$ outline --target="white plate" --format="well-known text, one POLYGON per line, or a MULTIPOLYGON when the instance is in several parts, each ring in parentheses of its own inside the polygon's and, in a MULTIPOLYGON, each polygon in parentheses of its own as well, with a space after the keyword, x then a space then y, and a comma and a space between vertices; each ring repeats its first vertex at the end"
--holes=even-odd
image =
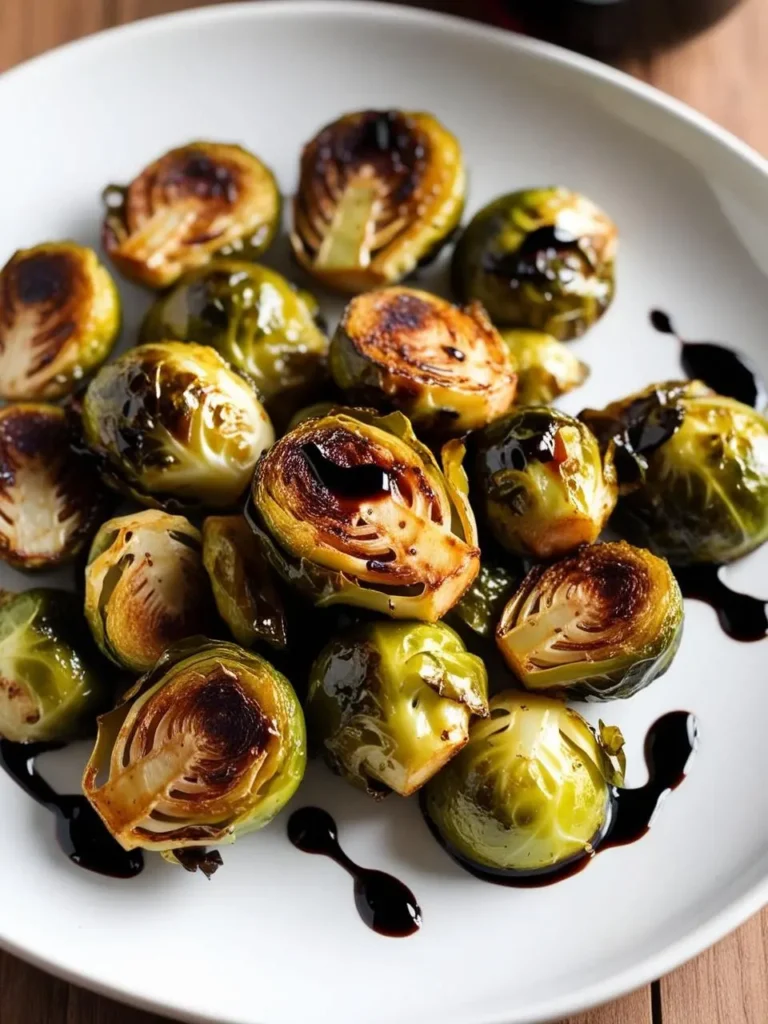
MULTIPOLYGON (((225 866, 210 883, 154 859, 140 879, 111 881, 73 868, 56 847, 51 817, 0 776, 2 910, 0 940, 5 947, 63 976, 124 999, 193 1020, 264 1024, 390 1024, 529 1024, 574 1012, 645 983, 702 950, 762 906, 768 895, 768 778, 766 644, 740 645, 722 635, 710 608, 689 603, 683 647, 669 675, 632 700, 599 709, 628 735, 632 782, 643 781, 642 737, 660 712, 681 707, 696 711, 702 742, 688 779, 666 802, 649 836, 629 848, 608 851, 580 875, 551 888, 524 891, 485 885, 456 868, 428 835, 415 805, 394 798, 376 807, 315 766, 293 805, 317 801, 337 815, 345 847, 359 862, 391 870, 413 888, 424 911, 424 927, 413 939, 389 940, 366 930, 356 915, 349 878, 332 863, 294 851, 285 837, 285 818, 225 851, 225 866)), ((173 145, 198 137, 241 141, 273 166, 286 193, 294 188, 299 147, 319 126, 342 111, 371 105, 431 109, 460 136, 471 172, 470 213, 499 193, 525 185, 562 183, 588 193, 617 219, 622 237, 617 301, 577 351, 592 365, 592 381, 565 404, 571 411, 623 395, 650 381, 679 374, 675 343, 650 329, 647 312, 655 306, 668 310, 689 337, 727 340, 750 352, 767 370, 768 166, 749 149, 689 110, 619 73, 556 49, 459 21, 396 8, 321 0, 220 7, 141 23, 64 48, 7 75, 0 81, 0 257, 44 239, 66 236, 97 244, 103 184, 130 179, 148 160, 173 145)), ((767 559, 759 554, 732 571, 732 578, 768 598, 767 559)), ((147 296, 123 285, 128 307, 124 344, 130 342, 147 296)), ((76 778, 72 756, 53 768, 60 786, 76 778)), ((0 585, 29 583, 8 570, 0 585)))

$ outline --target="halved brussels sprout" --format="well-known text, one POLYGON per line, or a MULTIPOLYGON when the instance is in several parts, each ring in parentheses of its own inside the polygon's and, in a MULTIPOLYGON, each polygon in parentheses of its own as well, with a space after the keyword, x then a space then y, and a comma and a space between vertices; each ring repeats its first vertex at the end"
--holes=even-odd
POLYGON ((238 145, 199 141, 171 150, 149 165, 126 187, 108 186, 103 194, 106 208, 101 240, 108 255, 125 276, 158 289, 172 284, 185 272, 208 263, 217 253, 255 258, 269 246, 276 232, 280 217, 280 195, 272 172, 255 156, 238 145))
POLYGON ((191 341, 212 346, 236 369, 248 375, 255 385, 262 400, 294 407, 306 399, 326 376, 327 338, 316 322, 317 302, 308 293, 297 291, 281 274, 262 266, 242 261, 220 259, 187 275, 168 292, 160 296, 148 311, 141 329, 141 341, 148 342, 168 340, 191 341))
POLYGON ((306 765, 305 725, 301 708, 289 681, 262 658, 233 644, 200 639, 178 643, 127 693, 122 704, 99 719, 98 738, 83 778, 83 791, 113 836, 125 850, 140 848, 162 852, 232 842, 240 835, 263 827, 284 807, 299 785, 306 765))
MULTIPOLYGON (((342 405, 338 402, 327 400, 323 400, 304 407, 296 411, 292 416, 287 426, 287 432, 293 431, 292 430, 307 419, 323 417, 330 413, 333 410, 340 410, 351 411, 354 415, 354 409, 342 405)), ((370 410, 372 413, 376 410, 370 410)))
POLYGON ((399 412, 382 418, 362 410, 336 410, 324 417, 305 420, 277 442, 258 462, 246 514, 275 570, 320 606, 345 603, 379 611, 391 617, 437 621, 469 587, 479 568, 476 527, 467 496, 467 481, 461 464, 464 448, 458 440, 443 446, 443 473, 428 448, 417 440, 407 419, 399 412))
POLYGON ((575 356, 571 350, 551 335, 544 332, 516 329, 507 329, 500 332, 509 350, 518 379, 515 405, 548 405, 560 396, 582 385, 589 375, 589 368, 575 356))
POLYGON ((307 713, 310 741, 321 750, 330 766, 354 785, 378 797, 391 790, 405 796, 414 793, 466 744, 472 715, 487 716, 488 710, 486 670, 481 659, 467 651, 458 635, 445 624, 374 622, 329 642, 311 669, 307 713))
POLYGON ((304 148, 301 159, 299 186, 294 202, 294 222, 290 240, 299 264, 328 286, 350 294, 399 281, 437 252, 460 221, 465 195, 465 174, 459 141, 432 116, 425 113, 367 110, 348 114, 325 126, 304 148))
POLYGON ((483 557, 479 573, 472 584, 452 610, 452 615, 457 617, 478 635, 486 637, 493 635, 502 613, 508 602, 519 586, 523 573, 520 568, 508 568, 495 562, 487 560, 483 557))
POLYGON ((582 699, 605 700, 630 697, 667 671, 677 651, 682 635, 684 611, 681 591, 667 562, 643 550, 622 542, 593 545, 549 566, 533 567, 507 606, 497 629, 497 642, 505 660, 526 689, 582 699))
POLYGON ((484 426, 507 411, 515 395, 516 379, 506 346, 478 303, 463 311, 437 296, 411 288, 393 287, 355 297, 347 306, 331 344, 330 365, 335 382, 352 400, 386 409, 396 407, 405 412, 417 427, 458 433, 484 426))
POLYGON ((100 370, 86 391, 83 406, 84 437, 92 450, 103 458, 106 482, 146 505, 158 507, 174 503, 188 506, 233 507, 247 487, 259 454, 274 441, 274 428, 252 388, 210 347, 190 343, 168 342, 137 346, 100 370))
POLYGON ((13 742, 63 742, 82 736, 94 722, 97 713, 109 704, 109 691, 101 671, 98 656, 76 603, 69 592, 47 588, 37 588, 16 594, 0 592, 0 736, 13 742))
POLYGON ((614 508, 618 494, 611 447, 602 456, 596 439, 583 423, 555 409, 535 406, 518 409, 478 433, 477 476, 489 527, 501 545, 515 554, 543 559, 553 558, 596 540, 614 508))
POLYGON ((535 873, 552 870, 576 858, 591 854, 610 823, 613 786, 623 784, 623 739, 618 729, 601 727, 599 736, 577 712, 551 697, 506 691, 490 700, 490 717, 472 723, 468 745, 425 787, 425 811, 452 855, 490 874, 535 873))
POLYGON ((109 355, 120 328, 120 298, 112 278, 93 250, 72 242, 43 244, 16 252, 0 272, 0 398, 8 400, 29 400, 60 397, 71 391, 77 381, 103 362, 109 355))
POLYGON ((768 420, 751 407, 718 395, 698 381, 656 384, 601 411, 586 410, 580 414, 606 448, 615 447, 621 495, 612 523, 626 537, 679 565, 704 562, 727 563, 752 551, 768 539, 768 420))
POLYGON ((502 196, 480 209, 463 233, 453 255, 452 274, 454 290, 461 301, 481 300, 494 323, 545 331, 562 341, 580 336, 603 315, 614 297, 614 263, 617 246, 617 228, 610 218, 588 199, 567 189, 554 187, 523 190, 502 196))
POLYGON ((250 647, 262 639, 277 648, 284 648, 287 642, 286 619, 283 603, 273 577, 273 571, 263 554, 258 541, 243 516, 217 517, 205 518, 202 531, 202 546, 203 562, 210 579, 215 600, 219 613, 238 643, 245 647, 250 647))
POLYGON ((71 432, 66 414, 62 408, 45 404, 21 403, 0 408, 0 558, 19 569, 32 570, 52 568, 74 558, 87 543, 106 513, 110 499, 91 463, 76 454, 70 446, 71 432))
POLYGON ((108 520, 94 537, 85 574, 85 614, 94 637, 100 648, 111 660, 138 674, 153 666, 164 650, 177 641, 210 630, 214 612, 209 583, 202 561, 200 532, 183 517, 153 510, 147 510, 108 520))

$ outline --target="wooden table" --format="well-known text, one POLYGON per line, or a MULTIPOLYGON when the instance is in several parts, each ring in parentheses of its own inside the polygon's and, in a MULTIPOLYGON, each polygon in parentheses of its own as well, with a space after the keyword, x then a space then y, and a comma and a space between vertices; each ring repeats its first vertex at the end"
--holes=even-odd
MULTIPOLYGON (((768 1024, 768 909, 710 951, 664 979, 613 1004, 569 1020, 569 1024, 768 1024)), ((736 14, 705 36, 674 53, 630 68, 636 75, 677 96, 713 118, 768 155, 768 116, 764 110, 768 91, 768 0, 749 0, 736 14)), ((197 5, 186 0, 0 0, 0 71, 62 42, 105 28, 155 14, 197 5)), ((0 1024, 163 1024, 162 1018, 127 1008, 52 978, 10 956, 0 953, 0 1024)))

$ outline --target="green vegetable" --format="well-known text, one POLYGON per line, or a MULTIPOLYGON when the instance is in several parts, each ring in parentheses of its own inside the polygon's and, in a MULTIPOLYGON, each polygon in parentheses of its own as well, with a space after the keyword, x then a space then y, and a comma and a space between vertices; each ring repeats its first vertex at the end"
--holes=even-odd
POLYGON ((305 726, 301 708, 289 681, 265 660, 233 644, 196 638, 172 647, 149 673, 139 680, 116 709, 100 718, 98 738, 83 778, 83 790, 115 839, 126 849, 165 851, 233 842, 240 835, 263 827, 286 805, 300 783, 306 764, 305 726))
POLYGON ((484 560, 474 581, 461 599, 454 607, 451 614, 459 618, 476 633, 485 637, 490 636, 494 633, 502 613, 509 600, 518 588, 522 575, 522 570, 509 568, 493 562, 484 560))
POLYGON ((497 631, 497 643, 507 663, 526 689, 564 696, 600 700, 630 697, 667 671, 678 649, 682 635, 684 610, 681 592, 668 564, 647 551, 622 542, 600 544, 585 548, 549 566, 534 566, 506 608, 497 631))
POLYGON ((262 639, 277 648, 284 648, 287 642, 285 610, 271 569, 254 534, 243 516, 207 517, 202 528, 203 561, 211 583, 218 611, 238 643, 245 647, 250 647, 262 639))
POLYGON ((587 198, 565 188, 540 188, 518 191, 500 197, 481 209, 466 228, 455 250, 452 265, 453 288, 461 301, 480 300, 495 323, 544 331, 563 341, 580 336, 604 314, 614 295, 614 263, 617 246, 617 226, 587 198))
POLYGON ((159 506, 169 503, 223 508, 234 506, 248 486, 258 456, 273 440, 274 432, 269 419, 251 387, 210 347, 176 342, 140 345, 101 369, 87 389, 83 405, 83 424, 86 441, 94 452, 103 458, 106 482, 146 505, 159 506))
POLYGON ((98 657, 76 603, 68 592, 47 588, 38 588, 15 594, 0 592, 0 736, 14 742, 68 741, 84 734, 94 722, 96 714, 108 704, 109 692, 98 657))
POLYGON ((371 609, 393 617, 436 621, 452 607, 471 583, 479 568, 476 527, 467 497, 468 485, 461 463, 464 445, 455 439, 444 446, 442 453, 443 473, 429 449, 416 439, 408 421, 400 412, 382 418, 362 410, 335 409, 326 416, 304 420, 266 452, 257 465, 246 514, 271 564, 283 578, 320 606, 344 603, 371 609))
POLYGON ((347 306, 331 344, 330 365, 335 382, 353 402, 385 409, 396 407, 406 413, 418 429, 456 433, 479 428, 507 411, 514 397, 516 380, 504 342, 477 303, 463 311, 435 295, 411 288, 391 287, 355 297, 347 306))
POLYGON ((219 254, 256 258, 272 242, 280 222, 280 195, 273 174, 258 158, 240 146, 198 140, 168 152, 143 169, 127 187, 109 186, 104 190, 105 214, 101 238, 106 252, 125 276, 159 290, 172 284, 184 273, 206 264, 219 254))
POLYGON ((586 410, 580 416, 598 436, 604 448, 615 447, 621 494, 612 525, 629 540, 648 548, 675 564, 732 562, 768 540, 768 420, 755 410, 732 399, 716 395, 699 381, 653 385, 639 393, 614 403, 602 411, 586 410))
POLYGON ((21 403, 0 408, 0 558, 21 570, 49 569, 72 560, 90 540, 99 523, 107 513, 110 499, 91 463, 75 454, 70 446, 71 432, 64 409, 41 403, 21 403))
POLYGON ((298 188, 293 207, 292 247, 299 264, 329 287, 351 294, 399 281, 437 253, 460 221, 465 195, 465 174, 459 141, 432 116, 425 113, 366 110, 348 114, 325 126, 302 150, 298 188))
POLYGON ((597 441, 584 424, 555 409, 535 406, 522 408, 495 422, 477 435, 476 475, 489 527, 501 545, 515 554, 542 559, 553 558, 596 540, 614 508, 617 494, 612 447, 608 447, 602 457, 597 441))
POLYGON ((517 393, 515 400, 515 405, 548 405, 557 398, 580 386, 589 376, 589 368, 577 358, 570 349, 551 335, 544 332, 515 329, 501 330, 501 335, 509 350, 518 379, 517 393))
POLYGON ((73 390, 77 382, 103 362, 109 355, 120 329, 120 298, 112 278, 93 250, 71 242, 51 242, 16 252, 0 272, 0 398, 7 400, 31 400, 60 397, 73 390))
POLYGON ((471 715, 487 716, 487 675, 481 659, 467 652, 459 636, 445 624, 373 622, 329 642, 311 669, 307 717, 310 738, 322 751, 330 766, 353 784, 377 797, 391 789, 403 796, 411 795, 439 770, 466 743, 471 715))
POLYGON ((114 662, 138 674, 153 666, 165 649, 175 642, 212 629, 213 610, 209 582, 202 563, 200 532, 183 517, 153 510, 146 510, 109 520, 101 527, 92 544, 85 575, 85 615, 98 646, 114 662))
POLYGON ((501 873, 533 872, 551 869, 592 850, 603 833, 609 820, 612 785, 621 785, 623 770, 622 739, 617 729, 602 729, 599 737, 579 714, 551 697, 507 691, 491 699, 489 718, 472 723, 468 745, 425 787, 426 811, 451 851, 477 867, 501 873))

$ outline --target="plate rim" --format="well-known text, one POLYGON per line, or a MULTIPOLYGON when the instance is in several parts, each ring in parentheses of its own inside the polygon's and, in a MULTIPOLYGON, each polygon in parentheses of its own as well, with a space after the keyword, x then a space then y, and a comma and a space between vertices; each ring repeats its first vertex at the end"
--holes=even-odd
MULTIPOLYGON (((768 192, 768 160, 747 143, 694 108, 623 71, 564 48, 505 29, 479 23, 454 15, 373 0, 261 0, 247 4, 242 0, 162 14, 121 25, 112 26, 52 48, 0 73, 0 100, 8 83, 34 75, 40 70, 70 59, 79 52, 104 48, 131 37, 138 38, 176 29, 183 24, 270 18, 332 15, 375 23, 379 21, 442 28, 530 56, 545 64, 556 64, 605 85, 610 92, 633 96, 672 123, 685 124, 714 151, 727 151, 741 167, 753 172, 753 181, 768 192)), ((709 916, 688 934, 608 978, 593 982, 557 999, 541 1000, 527 1019, 529 1024, 538 1024, 585 1011, 621 997, 664 976, 720 941, 768 904, 768 866, 760 877, 739 897, 709 916)), ((105 983, 85 966, 76 970, 51 957, 43 956, 4 935, 0 921, 0 949, 60 979, 137 1008, 197 1024, 253 1024, 241 1017, 211 1017, 174 1002, 163 1002, 137 994, 126 985, 105 983)), ((508 1011, 470 1021, 466 1024, 509 1024, 508 1011)))

